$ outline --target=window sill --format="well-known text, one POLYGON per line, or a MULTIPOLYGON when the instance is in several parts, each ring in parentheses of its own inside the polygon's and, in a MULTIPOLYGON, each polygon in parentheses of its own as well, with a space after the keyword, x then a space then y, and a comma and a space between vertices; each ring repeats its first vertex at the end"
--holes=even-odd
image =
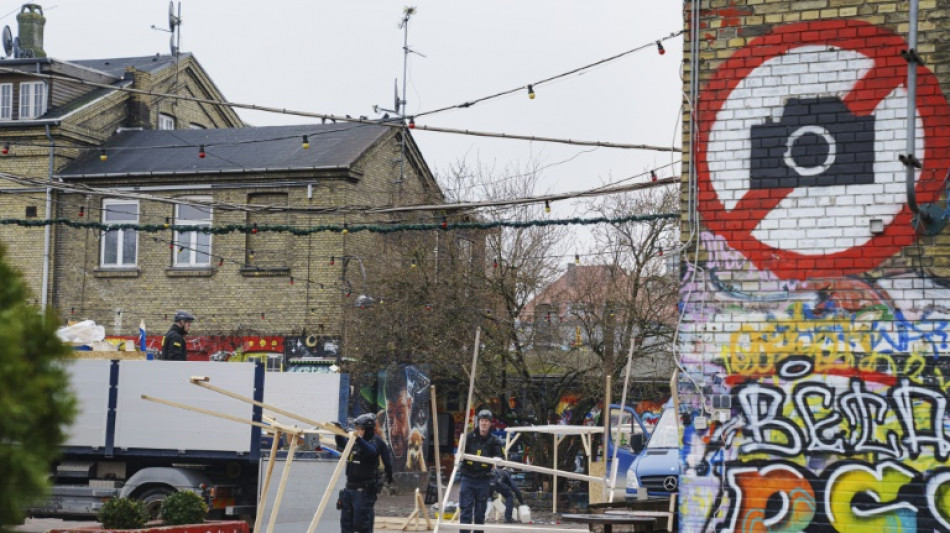
POLYGON ((167 277, 177 278, 194 277, 212 277, 217 270, 212 267, 173 267, 171 268, 166 268, 165 273, 167 277))
POLYGON ((135 278, 139 277, 141 273, 141 269, 137 267, 111 268, 105 268, 101 267, 96 269, 92 272, 95 278, 135 278))
POLYGON ((290 277, 290 267, 249 267, 245 266, 240 269, 241 275, 245 277, 290 277))

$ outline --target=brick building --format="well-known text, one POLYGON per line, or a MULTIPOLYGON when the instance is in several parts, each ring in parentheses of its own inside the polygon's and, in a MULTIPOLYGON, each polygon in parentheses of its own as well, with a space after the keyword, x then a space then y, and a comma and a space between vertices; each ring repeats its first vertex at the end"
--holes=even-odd
MULTIPOLYGON (((387 267, 380 255, 385 246, 378 233, 333 231, 296 235, 289 231, 240 231, 237 227, 274 226, 285 229, 367 223, 390 224, 416 217, 413 213, 367 217, 354 212, 365 206, 440 203, 443 196, 412 138, 403 127, 379 124, 325 124, 248 128, 230 106, 203 102, 226 100, 192 55, 62 61, 50 58, 42 48, 42 8, 27 3, 18 17, 21 46, 14 57, 0 61, 0 171, 10 175, 0 194, 0 218, 30 222, 46 219, 46 181, 53 183, 50 217, 64 220, 50 229, 50 262, 44 262, 44 228, 0 224, 0 241, 6 246, 8 260, 25 274, 38 302, 47 301, 66 319, 91 319, 106 327, 108 335, 132 337, 143 320, 152 334, 164 332, 177 308, 197 314, 189 350, 199 360, 259 352, 277 367, 289 362, 339 355, 347 333, 343 310, 352 306, 375 274, 387 267), (140 227, 108 231, 87 224, 153 225, 159 230, 149 232, 140 227), (176 231, 176 226, 232 227, 223 232, 176 231)), ((154 348, 161 338, 154 334, 147 342, 154 348)))
MULTIPOLYGON (((159 55, 146 57, 64 61, 49 57, 43 47, 44 17, 40 6, 26 3, 18 15, 20 46, 15 55, 0 61, 0 142, 3 146, 0 171, 17 176, 44 180, 89 149, 100 146, 121 128, 196 128, 243 127, 244 123, 231 108, 121 91, 127 89, 186 95, 223 102, 223 96, 194 57, 187 53, 177 57, 159 55)), ((43 286, 51 287, 50 279, 43 280, 44 237, 42 229, 0 225, 0 241, 6 244, 8 261, 21 270, 38 301, 42 299, 43 286)), ((46 219, 45 187, 6 181, 0 184, 0 190, 17 194, 0 194, 0 217, 15 219, 46 219)))
POLYGON ((694 172, 684 175, 683 213, 694 204, 699 218, 682 217, 686 248, 681 299, 679 407, 684 421, 680 497, 680 531, 950 531, 950 443, 947 398, 950 349, 945 334, 950 323, 945 184, 950 163, 950 5, 945 1, 783 0, 708 0, 686 3, 685 92, 694 108, 684 122, 684 156, 694 172), (913 14, 919 18, 916 47, 911 41, 913 14), (916 84, 908 82, 909 65, 915 65, 916 84))

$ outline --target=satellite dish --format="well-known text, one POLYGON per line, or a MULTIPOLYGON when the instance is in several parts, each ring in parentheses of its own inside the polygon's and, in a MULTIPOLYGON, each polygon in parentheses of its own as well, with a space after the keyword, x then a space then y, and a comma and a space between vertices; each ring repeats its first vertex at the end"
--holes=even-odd
POLYGON ((169 31, 174 32, 176 27, 180 24, 180 18, 176 15, 175 10, 174 1, 170 0, 169 5, 168 17, 169 31))
POLYGON ((8 25, 3 27, 2 34, 2 39, 4 52, 6 57, 10 57, 14 51, 14 43, 12 33, 10 28, 8 25))

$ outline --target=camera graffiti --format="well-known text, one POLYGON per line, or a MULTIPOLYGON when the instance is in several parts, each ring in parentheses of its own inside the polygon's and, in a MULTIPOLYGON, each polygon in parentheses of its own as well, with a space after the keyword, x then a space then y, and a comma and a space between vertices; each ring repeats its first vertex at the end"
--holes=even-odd
POLYGON ((875 120, 873 116, 855 116, 838 97, 819 97, 815 98, 790 98, 784 106, 780 122, 773 122, 770 116, 765 123, 751 126, 750 189, 757 189, 864 184, 874 183, 874 138, 875 120))
MULTIPOLYGON (((950 357, 950 279, 942 257, 950 254, 942 240, 921 241, 912 224, 904 166, 898 160, 907 146, 907 64, 900 55, 909 46, 894 30, 858 20, 832 19, 776 26, 736 48, 704 78, 697 106, 696 157, 701 260, 684 264, 680 302, 683 318, 679 331, 682 371, 679 398, 684 425, 679 505, 681 531, 727 532, 862 531, 950 531, 950 357)), ((918 202, 937 202, 950 161, 950 110, 938 76, 922 65, 917 70, 915 158, 922 164, 911 187, 918 202)), ((731 34, 721 42, 732 48, 731 34)))

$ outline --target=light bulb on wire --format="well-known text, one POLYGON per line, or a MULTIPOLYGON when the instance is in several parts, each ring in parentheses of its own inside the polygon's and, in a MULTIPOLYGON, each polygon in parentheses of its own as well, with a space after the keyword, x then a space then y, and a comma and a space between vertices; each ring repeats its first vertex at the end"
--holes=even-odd
POLYGON ((550 202, 547 200, 545 200, 545 208, 544 206, 545 213, 550 213, 551 211, 550 202))
POLYGON ((309 149, 310 145, 309 140, 307 135, 303 135, 302 140, 302 149, 309 149))
POLYGON ((528 95, 529 99, 535 99, 535 93, 532 84, 528 84, 527 87, 528 95))
POLYGON ((198 157, 203 159, 204 158, 206 157, 205 147, 204 145, 200 145, 198 155, 198 157))
POLYGON ((660 55, 664 55, 666 52, 661 42, 657 40, 656 44, 657 46, 657 50, 659 54, 660 55))
POLYGON ((100 149, 100 152, 99 157, 100 161, 104 162, 108 160, 108 156, 105 149, 100 149))

